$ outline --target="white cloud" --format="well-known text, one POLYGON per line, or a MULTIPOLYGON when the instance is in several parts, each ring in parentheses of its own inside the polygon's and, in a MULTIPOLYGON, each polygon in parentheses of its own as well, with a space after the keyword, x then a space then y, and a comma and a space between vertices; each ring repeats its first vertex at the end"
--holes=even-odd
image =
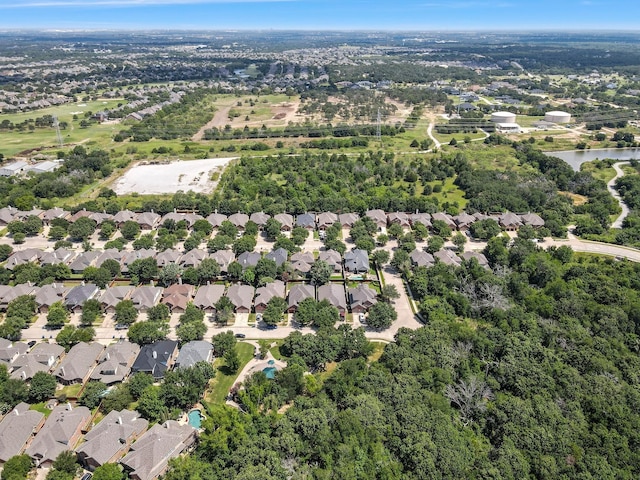
POLYGON ((136 7, 161 5, 211 4, 222 3, 265 3, 298 1, 296 0, 27 0, 19 2, 0 0, 0 9, 27 8, 58 7, 102 7, 106 6, 111 7, 136 7))

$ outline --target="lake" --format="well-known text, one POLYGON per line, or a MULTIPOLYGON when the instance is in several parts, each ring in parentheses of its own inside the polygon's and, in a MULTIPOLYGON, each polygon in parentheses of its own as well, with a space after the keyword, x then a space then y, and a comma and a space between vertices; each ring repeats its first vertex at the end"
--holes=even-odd
POLYGON ((550 156, 554 156, 560 158, 570 165, 576 171, 580 171, 580 167, 583 163, 592 161, 598 159, 614 159, 622 161, 634 159, 640 159, 640 148, 610 148, 608 149, 572 150, 568 151, 544 152, 550 156))

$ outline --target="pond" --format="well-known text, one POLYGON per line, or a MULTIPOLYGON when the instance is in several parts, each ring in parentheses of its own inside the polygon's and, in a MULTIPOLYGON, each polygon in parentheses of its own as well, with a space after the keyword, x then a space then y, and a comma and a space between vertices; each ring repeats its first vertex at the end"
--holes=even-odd
POLYGON ((598 149, 544 152, 548 155, 557 157, 563 160, 571 166, 576 171, 580 171, 580 167, 583 163, 595 160, 609 159, 613 159, 622 161, 634 159, 640 159, 640 148, 611 148, 607 149, 598 149))

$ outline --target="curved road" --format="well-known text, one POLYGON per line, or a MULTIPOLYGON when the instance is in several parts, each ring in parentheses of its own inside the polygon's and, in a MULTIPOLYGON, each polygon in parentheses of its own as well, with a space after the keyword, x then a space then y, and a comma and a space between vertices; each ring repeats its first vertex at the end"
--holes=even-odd
POLYGON ((624 220, 629 214, 629 209, 627 205, 623 202, 621 197, 616 189, 614 188, 616 180, 624 175, 624 171, 622 170, 621 165, 628 164, 631 162, 625 161, 621 161, 623 162, 618 162, 612 165, 616 172, 616 176, 611 179, 607 184, 607 188, 610 193, 618 202, 622 210, 622 212, 614 222, 612 223, 611 228, 620 229, 624 220))

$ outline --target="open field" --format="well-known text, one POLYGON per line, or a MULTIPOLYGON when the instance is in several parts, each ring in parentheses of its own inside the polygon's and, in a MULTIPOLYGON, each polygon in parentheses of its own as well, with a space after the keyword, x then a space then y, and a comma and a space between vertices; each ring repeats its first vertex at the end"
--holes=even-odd
POLYGON ((233 158, 210 159, 185 161, 176 161, 162 165, 140 164, 128 170, 114 185, 114 191, 119 194, 126 194, 136 192, 140 194, 163 194, 174 193, 180 190, 185 191, 191 190, 200 193, 210 193, 218 183, 211 180, 212 172, 222 170, 233 158))

